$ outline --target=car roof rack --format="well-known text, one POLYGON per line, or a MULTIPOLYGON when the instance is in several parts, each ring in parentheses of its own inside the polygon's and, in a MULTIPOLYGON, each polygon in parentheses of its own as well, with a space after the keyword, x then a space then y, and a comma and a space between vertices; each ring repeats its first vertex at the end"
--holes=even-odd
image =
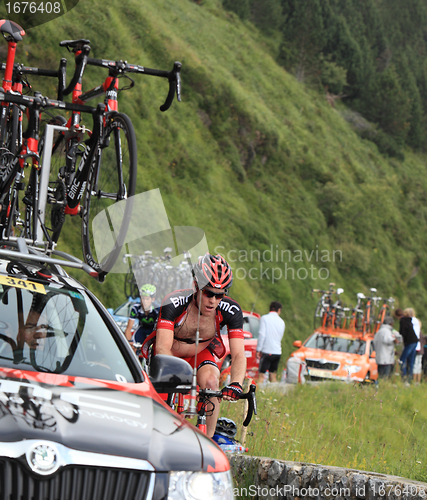
POLYGON ((82 270, 92 277, 97 278, 99 277, 99 273, 90 266, 81 260, 71 255, 61 251, 53 250, 44 251, 41 249, 27 244, 27 240, 23 238, 13 238, 15 239, 0 240, 0 258, 3 257, 18 258, 36 263, 51 264, 63 267, 68 267, 82 270))

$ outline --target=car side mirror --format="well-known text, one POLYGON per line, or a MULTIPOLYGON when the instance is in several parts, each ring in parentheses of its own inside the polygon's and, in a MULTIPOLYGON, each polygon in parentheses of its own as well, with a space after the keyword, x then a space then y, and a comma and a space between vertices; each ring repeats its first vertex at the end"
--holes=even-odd
POLYGON ((299 340, 297 340, 293 342, 293 346, 298 347, 296 348, 300 348, 302 346, 302 342, 299 340))
POLYGON ((377 352, 373 351, 370 356, 372 358, 376 358, 376 353, 377 352))
POLYGON ((244 331, 243 334, 244 338, 247 339, 253 338, 252 334, 250 332, 244 331))
POLYGON ((183 359, 167 355, 157 354, 152 359, 150 363, 149 374, 149 378, 156 391, 161 393, 180 392, 187 392, 191 388, 193 371, 191 365, 183 359))

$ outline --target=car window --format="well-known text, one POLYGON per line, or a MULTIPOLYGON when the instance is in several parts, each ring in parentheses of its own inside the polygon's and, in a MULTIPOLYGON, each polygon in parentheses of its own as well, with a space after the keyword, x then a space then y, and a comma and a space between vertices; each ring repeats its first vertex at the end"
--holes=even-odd
MULTIPOLYGON (((16 369, 120 381, 134 381, 126 361, 105 322, 94 305, 84 291, 69 290, 64 287, 44 286, 40 284, 33 284, 37 291, 11 286, 0 285, 0 366, 16 369)), ((27 281, 26 286, 31 283, 27 281)))
POLYGON ((305 344, 305 347, 314 348, 338 352, 357 354, 361 355, 366 353, 366 342, 360 339, 352 339, 318 334, 314 334, 309 338, 305 344))
POLYGON ((127 302, 118 308, 114 313, 115 315, 129 317, 131 307, 133 304, 129 302, 127 302))
POLYGON ((247 319, 249 323, 249 330, 252 334, 253 338, 256 339, 258 338, 259 332, 260 319, 254 316, 248 316, 244 319, 247 319))

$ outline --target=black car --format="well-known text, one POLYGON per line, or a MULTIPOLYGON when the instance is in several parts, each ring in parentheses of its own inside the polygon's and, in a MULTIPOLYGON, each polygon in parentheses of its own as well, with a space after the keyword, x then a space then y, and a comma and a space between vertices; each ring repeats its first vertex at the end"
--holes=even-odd
POLYGON ((169 356, 160 361, 150 379, 144 371, 122 333, 103 306, 90 291, 66 273, 62 267, 77 261, 64 262, 34 251, 24 252, 11 249, 0 249, 0 500, 61 500, 224 499, 233 498, 230 467, 225 455, 214 443, 166 405, 158 393, 190 382, 191 372, 184 361, 169 356))

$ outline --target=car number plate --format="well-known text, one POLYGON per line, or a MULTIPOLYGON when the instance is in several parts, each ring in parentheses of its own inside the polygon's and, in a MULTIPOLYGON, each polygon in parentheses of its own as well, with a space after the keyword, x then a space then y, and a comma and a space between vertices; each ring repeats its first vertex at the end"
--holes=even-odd
POLYGON ((335 378, 333 374, 329 371, 315 368, 308 368, 308 372, 310 376, 315 376, 325 378, 335 378))
POLYGON ((12 287, 26 289, 30 291, 35 291, 42 294, 46 294, 45 288, 42 284, 30 281, 2 275, 0 275, 0 284, 12 286, 12 287))

